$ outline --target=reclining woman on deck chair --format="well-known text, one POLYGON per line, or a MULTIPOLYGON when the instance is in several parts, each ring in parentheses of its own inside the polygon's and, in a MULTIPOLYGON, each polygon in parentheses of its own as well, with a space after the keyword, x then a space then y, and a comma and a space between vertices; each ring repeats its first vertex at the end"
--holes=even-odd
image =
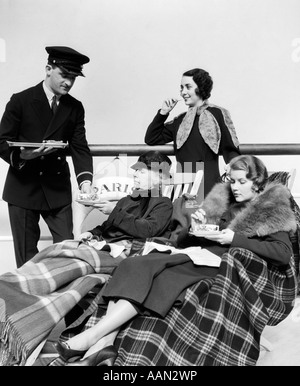
POLYGON ((220 268, 196 265, 185 252, 176 254, 154 253, 144 256, 132 256, 121 262, 102 291, 102 297, 107 304, 107 312, 88 328, 66 340, 59 340, 56 345, 60 357, 49 364, 52 365, 82 366, 113 365, 255 365, 258 358, 260 336, 265 325, 279 323, 291 312, 297 292, 297 283, 295 267, 292 258, 293 252, 289 234, 296 230, 296 220, 290 204, 290 191, 281 184, 267 184, 268 175, 265 165, 255 156, 242 155, 235 158, 229 164, 228 182, 217 184, 207 196, 201 208, 191 216, 196 223, 213 223, 219 225, 220 233, 201 237, 190 236, 187 228, 179 236, 178 244, 183 248, 193 245, 199 245, 222 257, 220 268))
POLYGON ((167 234, 173 208, 171 200, 162 196, 162 185, 165 179, 170 179, 171 159, 157 151, 149 151, 139 157, 138 162, 131 166, 134 170, 134 189, 132 194, 120 199, 106 221, 101 225, 88 232, 84 232, 77 240, 67 240, 44 249, 18 270, 0 276, 0 364, 12 364, 23 365, 32 351, 49 333, 62 317, 66 315, 91 288, 98 284, 103 284, 118 264, 132 252, 134 241, 167 234))

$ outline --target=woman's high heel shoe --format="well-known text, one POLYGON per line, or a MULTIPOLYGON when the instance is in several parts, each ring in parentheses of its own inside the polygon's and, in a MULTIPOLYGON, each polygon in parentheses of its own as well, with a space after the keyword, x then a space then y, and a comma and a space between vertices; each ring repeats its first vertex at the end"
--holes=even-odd
POLYGON ((63 341, 64 342, 56 342, 55 345, 57 351, 61 358, 65 360, 66 361, 76 360, 83 357, 87 350, 74 350, 69 347, 68 343, 63 341))
POLYGON ((113 345, 104 348, 99 351, 94 353, 82 360, 78 360, 71 363, 66 364, 66 366, 113 366, 114 363, 116 359, 118 353, 116 349, 113 345))

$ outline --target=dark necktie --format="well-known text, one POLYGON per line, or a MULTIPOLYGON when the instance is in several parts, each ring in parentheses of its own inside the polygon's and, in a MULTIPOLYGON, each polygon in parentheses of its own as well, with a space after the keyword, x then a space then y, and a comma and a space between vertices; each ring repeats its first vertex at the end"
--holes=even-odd
POLYGON ((57 97, 55 94, 52 99, 51 106, 51 107, 53 114, 55 114, 57 110, 58 107, 57 102, 57 97))

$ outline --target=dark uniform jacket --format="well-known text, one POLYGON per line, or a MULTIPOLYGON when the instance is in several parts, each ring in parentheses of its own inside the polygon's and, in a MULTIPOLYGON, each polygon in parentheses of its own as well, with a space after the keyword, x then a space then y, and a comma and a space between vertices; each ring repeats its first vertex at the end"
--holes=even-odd
POLYGON ((7 105, 0 126, 0 156, 10 165, 8 171, 3 193, 3 200, 14 205, 28 209, 47 210, 62 207, 71 203, 72 199, 71 190, 70 171, 66 156, 68 151, 71 155, 78 184, 85 180, 92 181, 93 167, 92 158, 85 134, 84 109, 82 103, 68 94, 61 97, 57 112, 54 117, 51 110, 41 82, 36 86, 13 95, 7 105), (8 147, 7 141, 41 142, 45 140, 54 140, 68 142, 69 146, 67 149, 59 149, 51 154, 26 161, 23 166, 19 154, 19 148, 8 147))

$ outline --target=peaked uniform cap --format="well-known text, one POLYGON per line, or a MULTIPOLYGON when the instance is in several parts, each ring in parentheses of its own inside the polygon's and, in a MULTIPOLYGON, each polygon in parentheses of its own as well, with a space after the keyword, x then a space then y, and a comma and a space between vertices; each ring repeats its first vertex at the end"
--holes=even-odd
POLYGON ((59 67, 66 72, 71 75, 76 76, 84 76, 82 72, 83 64, 90 62, 90 58, 69 47, 61 46, 49 46, 45 48, 48 54, 49 54, 48 58, 48 62, 53 64, 59 67))

